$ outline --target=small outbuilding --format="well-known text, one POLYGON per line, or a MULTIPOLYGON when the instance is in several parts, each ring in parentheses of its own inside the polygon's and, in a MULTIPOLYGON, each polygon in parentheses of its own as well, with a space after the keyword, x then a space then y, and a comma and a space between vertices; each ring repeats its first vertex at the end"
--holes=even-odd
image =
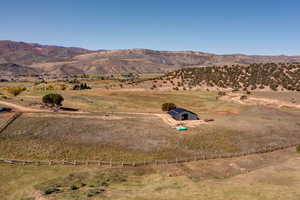
POLYGON ((192 112, 182 108, 177 108, 170 110, 168 113, 171 117, 178 121, 191 120, 199 120, 199 119, 198 115, 192 112))
POLYGON ((0 107, 0 112, 11 112, 13 110, 10 108, 4 107, 0 107))

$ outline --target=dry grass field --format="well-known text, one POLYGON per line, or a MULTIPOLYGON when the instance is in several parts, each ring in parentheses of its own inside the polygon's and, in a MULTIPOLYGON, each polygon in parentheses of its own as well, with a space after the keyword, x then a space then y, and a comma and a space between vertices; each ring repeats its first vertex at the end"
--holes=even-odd
MULTIPOLYGON (((193 90, 178 91, 164 90, 148 90, 144 88, 123 88, 105 89, 106 85, 120 83, 108 81, 92 81, 88 83, 94 89, 88 90, 40 90, 32 83, 0 83, 0 100, 31 108, 40 109, 41 98, 46 94, 54 92, 62 94, 65 100, 63 106, 81 109, 82 113, 25 113, 0 134, 0 157, 21 159, 56 160, 93 160, 134 161, 170 159, 191 157, 203 152, 218 153, 239 152, 263 147, 267 145, 276 145, 300 141, 299 128, 300 110, 289 108, 275 108, 266 106, 241 104, 217 100, 217 92, 193 90), (171 102, 199 114, 200 118, 214 118, 213 122, 192 127, 183 132, 179 132, 155 114, 162 114, 161 105, 166 102, 171 102), (26 90, 16 97, 9 95, 4 88, 17 85, 26 86, 26 90)), ((299 156, 294 149, 239 158, 203 161, 157 167, 152 166, 123 169, 107 169, 103 167, 89 166, 29 166, 0 164, 0 199, 9 200, 42 200, 37 191, 44 194, 46 190, 52 194, 42 196, 47 200, 56 199, 68 200, 85 199, 192 199, 239 199, 243 200, 300 199, 299 189, 300 177, 298 172, 300 164, 299 156)), ((254 97, 275 99, 288 102, 292 98, 299 99, 299 94, 291 92, 251 92, 254 97)), ((0 114, 0 124, 8 118, 9 114, 0 114)))
POLYGON ((265 91, 256 91, 252 92, 254 97, 263 98, 273 99, 286 102, 291 102, 292 99, 294 99, 296 104, 300 104, 300 92, 283 92, 265 91))
POLYGON ((218 152, 222 153, 244 151, 261 148, 267 145, 285 144, 300 140, 299 129, 300 125, 297 120, 300 116, 300 112, 293 112, 264 107, 250 106, 242 109, 239 114, 219 113, 206 114, 202 116, 217 119, 213 122, 190 128, 184 132, 180 132, 162 121, 162 119, 154 115, 122 114, 111 114, 101 113, 68 117, 66 114, 46 113, 40 113, 24 114, 5 130, 0 136, 0 157, 23 159, 38 159, 93 160, 138 161, 160 159, 170 159, 191 157, 201 152, 218 152))
POLYGON ((0 184, 0 194, 3 200, 32 200, 39 199, 40 195, 46 192, 55 192, 43 196, 43 199, 61 199, 65 200, 92 199, 98 200, 103 199, 109 200, 112 199, 134 199, 138 200, 163 199, 177 200, 186 199, 195 199, 222 200, 226 199, 253 200, 281 200, 285 199, 296 200, 300 198, 299 188, 300 178, 299 174, 300 158, 293 149, 283 151, 232 159, 223 159, 208 161, 193 162, 179 165, 171 165, 159 167, 125 168, 126 169, 114 168, 110 169, 101 167, 71 166, 27 166, 0 164, 0 181, 6 184, 0 184))

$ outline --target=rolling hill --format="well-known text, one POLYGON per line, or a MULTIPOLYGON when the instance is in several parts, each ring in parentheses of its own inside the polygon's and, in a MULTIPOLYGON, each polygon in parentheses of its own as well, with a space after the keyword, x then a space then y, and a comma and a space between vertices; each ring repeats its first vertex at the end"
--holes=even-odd
POLYGON ((37 75, 43 72, 39 70, 29 67, 16 64, 12 63, 0 63, 0 75, 7 76, 27 75, 29 76, 33 75, 37 75))
POLYGON ((21 42, 17 42, 5 40, 0 41, 0 63, 14 63, 22 65, 29 65, 35 62, 40 62, 60 60, 68 58, 77 55, 92 52, 86 49, 71 47, 65 47, 45 45, 21 42))
POLYGON ((300 62, 300 56, 296 56, 292 57, 288 56, 252 56, 233 54, 235 55, 218 55, 200 52, 184 51, 158 51, 143 49, 131 49, 129 50, 115 50, 96 52, 75 56, 71 59, 67 61, 59 62, 35 63, 31 66, 33 67, 50 73, 105 73, 134 72, 141 73, 168 72, 182 68, 218 65, 226 65, 238 64, 243 65, 255 63, 293 63, 300 62))
POLYGON ((219 55, 208 53, 189 51, 159 51, 144 49, 111 50, 91 51, 79 48, 72 48, 32 44, 22 42, 0 41, 0 63, 10 62, 28 66, 38 71, 56 75, 69 74, 96 73, 106 74, 124 72, 148 73, 161 72, 168 72, 182 68, 218 65, 230 65, 235 64, 244 65, 256 63, 300 63, 300 56, 252 56, 240 54, 223 55, 219 55))

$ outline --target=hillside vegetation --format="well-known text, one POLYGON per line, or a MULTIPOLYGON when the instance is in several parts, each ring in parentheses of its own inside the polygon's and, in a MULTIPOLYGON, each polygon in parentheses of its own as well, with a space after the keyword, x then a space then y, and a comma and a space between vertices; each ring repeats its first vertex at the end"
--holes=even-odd
POLYGON ((269 63, 267 64, 251 64, 247 66, 243 66, 237 65, 217 67, 218 66, 209 67, 181 69, 167 74, 155 80, 152 80, 154 84, 151 88, 155 88, 170 85, 176 90, 183 89, 190 89, 201 86, 210 87, 216 87, 218 88, 240 90, 270 89, 275 91, 280 90, 300 91, 300 64, 281 64, 269 63))

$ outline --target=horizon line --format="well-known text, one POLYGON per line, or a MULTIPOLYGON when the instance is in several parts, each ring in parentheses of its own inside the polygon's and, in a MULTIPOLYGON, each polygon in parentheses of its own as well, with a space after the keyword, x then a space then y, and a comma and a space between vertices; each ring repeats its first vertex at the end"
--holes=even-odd
POLYGON ((294 57, 300 57, 300 52, 297 56, 297 54, 292 55, 290 54, 254 54, 240 53, 242 52, 236 53, 216 53, 205 51, 198 50, 194 49, 184 49, 178 50, 162 49, 142 48, 142 47, 122 48, 117 48, 93 49, 88 48, 79 46, 71 46, 60 44, 52 44, 40 42, 27 42, 22 40, 18 41, 14 40, 5 39, 1 40, 0 41, 1 42, 5 41, 12 42, 22 43, 31 44, 36 44, 44 46, 52 46, 70 48, 78 48, 83 49, 94 52, 100 51, 104 51, 123 50, 149 50, 153 51, 172 52, 188 52, 201 53, 217 55, 222 56, 238 55, 245 56, 270 56, 270 57, 274 56, 279 57, 277 56, 294 57))

